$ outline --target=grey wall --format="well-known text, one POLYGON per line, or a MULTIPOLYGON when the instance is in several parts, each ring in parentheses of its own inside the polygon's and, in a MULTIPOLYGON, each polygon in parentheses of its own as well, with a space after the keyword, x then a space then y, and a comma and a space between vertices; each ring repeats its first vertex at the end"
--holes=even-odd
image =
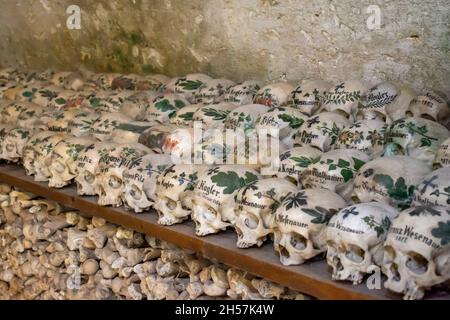
POLYGON ((419 90, 427 86, 450 93, 450 0, 444 0, 296 0, 110 0, 92 1, 70 0, 1 0, 0 11, 0 66, 23 66, 39 69, 50 67, 61 69, 73 69, 81 65, 95 70, 145 73, 154 72, 176 75, 199 71, 236 80, 251 78, 274 80, 284 75, 291 80, 319 78, 334 80, 353 78, 363 78, 374 83, 384 80, 400 80, 419 90), (66 26, 66 7, 74 3, 81 7, 81 30, 68 30, 66 26), (366 25, 368 14, 365 9, 373 3, 381 8, 382 24, 380 30, 369 30, 366 25))

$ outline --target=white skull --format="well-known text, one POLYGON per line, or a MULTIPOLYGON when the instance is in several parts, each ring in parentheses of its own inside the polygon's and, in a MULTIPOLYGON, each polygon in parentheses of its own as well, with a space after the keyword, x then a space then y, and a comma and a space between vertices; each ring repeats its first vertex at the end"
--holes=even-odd
POLYGON ((227 117, 230 113, 232 111, 238 107, 237 105, 231 103, 223 102, 212 106, 204 106, 199 109, 194 113, 193 118, 194 121, 201 121, 206 128, 223 128, 227 117))
POLYGON ((199 175, 197 184, 194 189, 194 194, 192 212, 192 219, 195 223, 196 227, 196 235, 203 236, 224 230, 230 225, 234 215, 233 208, 234 196, 239 188, 255 182, 259 176, 257 172, 245 166, 239 165, 224 165, 220 166, 216 166, 199 175))
POLYGON ((254 97, 253 102, 255 104, 260 104, 265 105, 271 108, 274 107, 278 107, 283 106, 288 104, 289 94, 295 89, 291 84, 284 82, 279 82, 277 83, 270 84, 263 87, 258 91, 254 97))
POLYGON ((364 83, 358 80, 350 80, 338 84, 324 95, 323 108, 327 111, 332 112, 336 112, 344 116, 352 121, 355 118, 357 109, 362 96, 368 91, 369 87, 364 83))
POLYGON ((168 123, 170 119, 176 116, 176 112, 180 109, 190 104, 182 95, 177 94, 173 94, 167 93, 168 94, 161 95, 155 98, 149 105, 146 111, 144 119, 147 121, 162 123, 160 124, 168 123))
POLYGON ((405 118, 394 121, 386 130, 386 143, 384 153, 385 156, 398 155, 406 155, 410 157, 424 161, 431 166, 435 158, 438 149, 442 142, 450 136, 450 132, 443 126, 433 121, 421 118, 405 118))
POLYGON ((255 95, 261 87, 259 82, 252 80, 247 80, 240 84, 234 86, 228 89, 224 97, 224 101, 227 102, 232 103, 236 105, 244 105, 251 104, 255 95))
POLYGON ((450 116, 450 109, 445 98, 434 92, 428 92, 423 95, 417 97, 411 101, 408 111, 407 110, 406 115, 411 116, 423 118, 443 124, 447 124, 450 116))
POLYGON ((158 223, 164 225, 172 225, 178 223, 180 223, 188 218, 191 213, 192 208, 193 192, 194 187, 198 180, 198 176, 204 173, 208 167, 201 165, 193 165, 175 164, 167 169, 158 176, 156 185, 155 196, 156 202, 154 206, 159 216, 158 223))
POLYGON ((110 138, 111 134, 120 124, 124 123, 128 123, 132 121, 129 117, 117 112, 112 113, 107 113, 103 114, 92 124, 91 131, 94 137, 101 141, 104 141, 110 138))
POLYGON ((416 187, 413 198, 413 205, 419 206, 422 205, 450 206, 450 167, 445 167, 433 171, 424 177, 423 181, 419 184, 416 187))
POLYGON ((94 195, 97 193, 95 191, 97 183, 96 178, 96 174, 99 170, 98 166, 101 158, 107 157, 110 150, 118 146, 118 144, 111 142, 98 142, 93 145, 82 150, 79 155, 76 162, 76 170, 79 174, 75 177, 75 181, 77 185, 77 195, 94 195))
POLYGON ((50 162, 49 170, 51 174, 49 181, 49 187, 61 188, 71 183, 72 181, 78 174, 76 162, 81 153, 85 148, 93 145, 95 141, 89 137, 84 137, 80 138, 74 137, 69 137, 57 143, 52 152, 50 162))
POLYGON ((22 159, 23 151, 25 146, 29 140, 34 134, 33 130, 25 128, 20 127, 9 130, 4 137, 0 139, 1 140, 0 145, 2 147, 1 154, 2 158, 9 161, 13 162, 17 162, 22 159))
MULTIPOLYGON (((37 148, 43 141, 47 139, 56 133, 49 131, 41 131, 43 132, 38 132, 31 136, 27 143, 25 145, 23 149, 22 162, 25 169, 27 175, 35 175, 35 169, 34 165, 36 158, 37 152, 37 148)), ((0 138, 1 136, 2 130, 0 130, 0 138)))
POLYGON ((301 174, 300 181, 305 188, 324 188, 335 192, 348 201, 351 199, 353 188, 353 182, 360 169, 366 162, 370 160, 369 156, 362 152, 357 150, 333 150, 321 155, 318 161, 308 166, 301 174))
MULTIPOLYGON (((101 96, 98 107, 94 107, 95 110, 99 110, 105 112, 119 112, 121 108, 121 107, 126 100, 132 96, 135 95, 135 91, 129 90, 125 90, 121 91, 112 91, 108 92, 107 96, 102 98, 101 96)), ((95 101, 94 99, 94 103, 95 105, 95 101)))
POLYGON ((304 147, 296 147, 288 150, 280 154, 279 159, 278 158, 279 163, 275 164, 274 163, 274 167, 278 166, 278 171, 276 175, 280 178, 286 178, 293 181, 298 185, 301 186, 299 179, 303 171, 307 169, 311 164, 319 161, 321 156, 322 152, 316 149, 311 147, 306 146, 304 147))
POLYGON ((372 202, 358 204, 345 208, 331 218, 328 225, 326 234, 327 250, 327 264, 332 267, 332 280, 348 280, 352 282, 356 285, 361 283, 365 275, 380 269, 383 262, 383 244, 385 240, 389 229, 394 218, 398 216, 398 211, 387 204, 372 202))
MULTIPOLYGON (((71 125, 76 120, 79 124, 82 120, 80 119, 86 119, 86 121, 89 121, 88 127, 90 128, 92 125, 92 120, 88 118, 92 112, 85 108, 63 108, 52 113, 53 117, 48 121, 48 130, 56 132, 64 132, 71 133, 71 129, 76 127, 71 125)), ((94 118, 96 119, 101 115, 98 115, 94 118)), ((88 130, 84 130, 85 133, 88 130)))
POLYGON ((163 153, 163 147, 166 139, 177 127, 173 125, 157 125, 151 127, 143 132, 139 137, 138 142, 146 146, 156 153, 163 153))
POLYGON ((132 95, 126 98, 123 102, 120 107, 120 112, 135 120, 140 121, 144 120, 145 113, 150 104, 159 94, 155 91, 142 91, 144 92, 139 92, 132 95))
POLYGON ((124 203, 138 213, 149 209, 157 199, 155 195, 156 183, 159 176, 167 167, 171 165, 171 161, 170 156, 158 154, 149 154, 141 157, 138 165, 123 172, 123 184, 124 186, 121 195, 124 203))
POLYGON ((203 104, 193 104, 182 108, 177 111, 174 117, 169 120, 170 124, 172 124, 176 126, 187 127, 193 127, 194 115, 198 110, 204 106, 203 104))
POLYGON ((388 277, 385 288, 404 295, 404 299, 421 299, 424 295, 425 291, 436 285, 444 283, 450 279, 450 270, 449 266, 450 256, 449 230, 450 224, 450 212, 449 207, 429 206, 419 206, 402 211, 393 222, 384 245, 384 252, 383 271, 388 277))
POLYGON ((334 146, 335 149, 353 149, 361 151, 367 154, 373 158, 381 156, 384 151, 385 137, 385 133, 388 125, 381 120, 375 119, 371 120, 361 120, 354 123, 348 127, 344 128, 339 135, 334 146))
POLYGON ((280 262, 284 265, 298 265, 326 251, 326 226, 331 217, 341 209, 346 206, 345 200, 335 193, 326 189, 306 189, 291 193, 286 197, 276 211, 275 216, 274 239, 274 249, 279 254, 280 262))
POLYGON ((122 144, 109 150, 108 154, 100 158, 98 165, 98 170, 96 173, 96 183, 94 190, 98 196, 98 204, 104 206, 110 205, 115 206, 119 206, 122 204, 123 174, 124 170, 130 170, 139 165, 142 158, 140 157, 153 152, 149 149, 141 144, 128 144, 122 144))
POLYGON ((291 92, 289 100, 289 105, 296 108, 308 116, 312 116, 319 110, 322 105, 322 101, 325 94, 334 86, 329 82, 321 80, 313 80, 311 81, 306 81, 299 85, 291 92))
POLYGON ((242 105, 229 113, 225 121, 225 129, 243 129, 245 133, 250 132, 255 129, 256 122, 259 116, 265 113, 269 110, 269 107, 259 104, 242 105))
POLYGON ((438 150, 437 149, 436 156, 434 162, 434 166, 437 167, 445 167, 450 166, 450 137, 442 142, 438 150))
POLYGON ((212 78, 204 74, 198 73, 193 74, 189 74, 183 77, 177 78, 175 83, 173 87, 173 92, 182 95, 185 99, 191 103, 195 103, 195 95, 198 89, 203 85, 208 82, 212 80, 212 78))
POLYGON ((309 146, 314 147, 325 153, 330 150, 332 145, 334 145, 339 135, 343 128, 352 124, 345 117, 336 113, 328 112, 324 112, 307 119, 300 127, 295 137, 294 146, 309 146))
POLYGON ((35 181, 48 181, 51 176, 50 167, 52 159, 51 154, 57 144, 61 141, 67 138, 67 135, 63 133, 53 133, 53 134, 43 139, 35 145, 34 150, 35 150, 34 163, 34 177, 35 181))
POLYGON ((226 79, 213 79, 205 83, 199 88, 195 94, 194 99, 196 103, 211 104, 222 102, 224 99, 224 95, 228 89, 235 85, 233 81, 226 79))
POLYGON ((423 162, 416 159, 404 156, 392 156, 379 158, 370 161, 360 168, 359 172, 354 181, 354 192, 352 198, 354 202, 366 202, 375 201, 389 204, 395 207, 402 209, 409 207, 413 197, 413 193, 416 185, 423 181, 423 178, 432 170, 423 162))
POLYGON ((236 245, 240 248, 247 248, 255 245, 259 247, 263 244, 269 234, 273 234, 274 222, 274 214, 277 207, 280 203, 283 197, 287 196, 288 193, 295 193, 297 190, 296 186, 287 180, 280 178, 270 178, 256 181, 239 189, 234 198, 234 210, 235 218, 231 222, 234 227, 238 237, 236 245))

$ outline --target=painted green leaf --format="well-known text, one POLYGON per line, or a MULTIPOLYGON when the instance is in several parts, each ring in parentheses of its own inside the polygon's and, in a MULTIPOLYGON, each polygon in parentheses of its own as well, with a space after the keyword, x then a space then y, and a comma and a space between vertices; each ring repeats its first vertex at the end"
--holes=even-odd
POLYGON ((193 81, 195 80, 186 80, 178 84, 185 90, 190 91, 197 90, 203 83, 203 82, 199 80, 193 81))
POLYGON ((344 178, 344 182, 348 182, 349 181, 353 178, 353 172, 351 170, 347 169, 342 169, 341 172, 342 177, 344 178))
POLYGON ((90 104, 91 107, 96 108, 99 106, 100 102, 100 98, 94 97, 96 98, 92 98, 89 100, 90 104))
POLYGON ((236 172, 229 171, 227 172, 220 172, 215 175, 211 177, 211 181, 215 183, 217 186, 224 187, 223 194, 232 194, 236 190, 242 187, 251 182, 256 180, 256 176, 252 173, 246 171, 245 179, 239 176, 236 172))
POLYGON ((176 108, 170 103, 168 99, 164 99, 160 101, 159 100, 156 104, 155 102, 155 108, 160 111, 162 112, 171 111, 176 111, 176 108))
POLYGON ((337 166, 341 168, 348 168, 350 165, 351 164, 347 161, 342 159, 339 159, 338 162, 337 166))
POLYGON ((141 133, 143 132, 151 126, 141 126, 128 123, 121 123, 121 124, 117 126, 117 128, 123 130, 132 132, 137 133, 141 133))
POLYGON ((55 103, 59 105, 64 105, 66 102, 67 101, 63 98, 57 98, 59 99, 55 99, 55 103))
POLYGON ((225 120, 228 115, 231 112, 228 110, 219 110, 212 108, 203 108, 202 110, 206 116, 211 117, 216 121, 225 120))
POLYGON ((176 100, 178 99, 174 100, 175 107, 178 109, 180 109, 184 107, 185 105, 185 103, 181 100, 176 100))
POLYGON ((374 181, 379 184, 383 185, 387 190, 392 189, 393 185, 393 180, 390 176, 382 174, 376 174, 374 177, 374 181))
POLYGON ((186 113, 179 115, 179 118, 183 119, 185 121, 192 121, 193 119, 194 112, 186 112, 186 113))
POLYGON ((439 222, 437 227, 431 230, 432 235, 437 238, 441 240, 441 245, 444 246, 450 243, 450 221, 446 221, 445 223, 443 222, 439 222))
POLYGON ((330 164, 328 168, 329 171, 336 170, 337 168, 336 164, 330 164))
POLYGON ((352 158, 354 162, 354 168, 357 172, 365 163, 365 162, 357 158, 353 157, 352 158))

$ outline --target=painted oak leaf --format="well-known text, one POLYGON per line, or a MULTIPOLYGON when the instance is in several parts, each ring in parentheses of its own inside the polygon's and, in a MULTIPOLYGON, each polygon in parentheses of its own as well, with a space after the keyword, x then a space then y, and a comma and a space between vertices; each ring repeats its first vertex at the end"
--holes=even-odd
POLYGON ((211 177, 211 181, 215 183, 216 185, 221 187, 225 187, 223 191, 225 195, 226 194, 232 194, 236 190, 240 188, 257 180, 257 176, 250 172, 245 172, 245 178, 239 176, 236 172, 229 171, 227 172, 220 172, 215 175, 211 177))
POLYGON ((433 236, 441 240, 441 245, 444 246, 450 244, 450 220, 445 222, 439 222, 437 227, 432 229, 431 232, 433 236))

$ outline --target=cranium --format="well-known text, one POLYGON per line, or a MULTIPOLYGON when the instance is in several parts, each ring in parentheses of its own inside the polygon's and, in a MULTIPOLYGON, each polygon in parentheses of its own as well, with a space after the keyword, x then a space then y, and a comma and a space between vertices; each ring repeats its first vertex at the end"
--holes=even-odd
POLYGON ((134 74, 130 74, 126 75, 120 75, 112 80, 111 85, 111 89, 114 90, 120 89, 125 90, 135 90, 136 88, 136 84, 141 80, 141 76, 134 74))
POLYGON ((235 85, 233 81, 226 79, 214 79, 206 82, 200 87, 195 94, 194 99, 196 103, 211 104, 219 103, 224 100, 224 95, 228 89, 235 85))
MULTIPOLYGON (((34 170, 34 177, 35 181, 47 181, 51 178, 51 173, 49 169, 52 161, 51 154, 57 144, 62 140, 67 138, 67 135, 63 133, 53 133, 53 134, 44 138, 40 141, 35 144, 34 148, 35 154, 33 162, 34 170)), ((34 142, 30 140, 31 144, 34 142)))
POLYGON ((183 77, 177 78, 174 84, 172 92, 182 95, 185 99, 191 103, 195 103, 195 95, 198 89, 203 85, 208 82, 212 80, 212 78, 204 74, 198 73, 190 74, 183 77))
POLYGON ((86 83, 94 88, 99 89, 107 90, 111 90, 111 87, 112 81, 117 77, 121 75, 117 73, 93 73, 86 79, 86 83))
POLYGON ((335 193, 326 189, 316 188, 318 189, 306 189, 293 192, 284 197, 283 201, 277 209, 275 213, 274 242, 274 249, 279 254, 280 262, 284 265, 298 265, 326 251, 326 226, 331 217, 341 209, 346 206, 345 200, 335 193))
POLYGON ((120 112, 135 120, 140 121, 144 120, 145 113, 150 104, 159 94, 155 91, 143 91, 134 94, 126 98, 123 102, 120 107, 120 112))
POLYGON ((203 104, 193 104, 182 108, 177 111, 174 117, 169 120, 170 124, 172 124, 176 126, 187 127, 193 127, 194 115, 199 109, 203 107, 203 104))
POLYGON ((155 196, 156 202, 154 206, 159 216, 158 223, 164 225, 170 225, 180 223, 188 218, 191 213, 192 207, 193 191, 198 179, 199 174, 201 175, 209 167, 201 165, 192 165, 176 164, 169 167, 162 173, 158 176, 156 185, 155 196))
POLYGON ((301 186, 299 179, 303 171, 307 169, 311 164, 319 161, 321 156, 322 152, 314 148, 307 146, 302 147, 296 147, 288 150, 280 154, 279 159, 278 158, 279 163, 275 164, 274 167, 278 167, 277 177, 284 178, 294 181, 297 185, 301 186))
POLYGON ((444 125, 447 124, 450 116, 450 108, 447 103, 446 97, 441 96, 437 93, 433 92, 426 92, 425 94, 417 97, 411 101, 408 111, 406 111, 406 115, 415 117, 428 119, 432 121, 435 121, 444 125))
POLYGON ((63 87, 66 89, 75 90, 75 91, 79 90, 83 87, 84 83, 82 74, 79 72, 58 72, 53 75, 52 79, 52 83, 57 86, 63 87))
POLYGON ((328 112, 324 112, 307 119, 300 127, 295 137, 294 146, 309 146, 314 147, 325 153, 330 150, 332 145, 334 145, 342 129, 351 124, 348 119, 336 113, 328 112))
POLYGON ((206 128, 223 128, 227 117, 231 111, 236 110, 237 106, 231 103, 223 102, 217 104, 213 106, 204 106, 196 111, 193 116, 193 121, 200 121, 204 124, 206 128))
POLYGON ((256 122, 259 116, 267 112, 269 109, 267 106, 259 104, 242 105, 229 113, 225 121, 225 129, 243 129, 245 133, 247 133, 255 129, 256 122))
POLYGON ((434 166, 437 167, 445 167, 450 166, 450 137, 442 142, 438 150, 437 149, 436 156, 434 162, 434 166))
POLYGON ((95 178, 96 182, 94 190, 98 196, 98 204, 104 206, 110 205, 115 206, 120 206, 122 203, 122 199, 121 195, 123 186, 123 172, 126 170, 130 170, 139 165, 143 155, 153 153, 150 149, 140 144, 128 144, 121 144, 109 150, 107 154, 101 156, 98 165, 98 170, 95 178))
POLYGON ((10 130, 3 139, 4 139, 0 144, 2 148, 1 154, 3 159, 13 162, 17 162, 22 159, 23 154, 23 150, 28 141, 34 134, 33 130, 20 127, 16 128, 10 130))
POLYGON ((235 217, 231 222, 234 227, 238 237, 236 245, 240 248, 247 248, 256 245, 261 246, 266 239, 268 235, 273 233, 274 223, 274 214, 277 207, 280 203, 282 198, 289 193, 296 193, 297 189, 296 186, 287 180, 280 178, 270 178, 256 181, 239 189, 235 195, 234 211, 235 217))
POLYGON ((31 129, 47 129, 48 120, 53 117, 53 110, 34 104, 32 106, 30 102, 30 106, 21 112, 17 118, 17 125, 24 128, 31 129))
POLYGON ((349 202, 353 191, 353 181, 360 169, 366 162, 370 160, 369 156, 362 152, 357 150, 333 150, 321 155, 319 161, 313 163, 301 173, 300 180, 304 188, 325 188, 337 193, 349 202))
POLYGON ((121 91, 114 91, 108 92, 107 96, 102 99, 100 96, 100 102, 96 107, 94 98, 90 97, 91 103, 91 107, 94 102, 93 109, 108 112, 116 112, 120 111, 122 105, 127 99, 135 94, 135 91, 129 90, 125 90, 121 91))
POLYGON ((358 121, 347 127, 342 130, 339 135, 334 146, 335 149, 355 149, 364 152, 373 158, 381 156, 384 151, 385 133, 388 125, 382 121, 377 119, 365 120, 358 121))
POLYGON ((233 218, 233 198, 239 188, 255 182, 258 178, 257 172, 245 166, 239 165, 223 165, 221 166, 216 166, 199 175, 198 181, 194 189, 193 205, 192 210, 192 220, 194 220, 196 227, 196 235, 203 236, 225 230, 230 225, 233 218))
POLYGON ((288 103, 291 106, 296 108, 303 113, 308 116, 312 116, 320 109, 324 95, 334 86, 329 82, 321 80, 313 80, 311 81, 306 81, 297 87, 291 92, 288 103))
POLYGON ((163 147, 166 139, 175 129, 176 131, 176 126, 170 125, 157 125, 151 127, 143 132, 139 137, 138 142, 148 147, 156 153, 163 153, 163 147))
POLYGON ((101 115, 96 112, 85 110, 87 109, 81 109, 77 116, 73 118, 68 121, 68 131, 72 135, 76 137, 80 137, 90 135, 92 131, 92 126, 98 119, 101 115))
POLYGON ((328 225, 326 234, 327 250, 327 264, 332 267, 332 280, 348 280, 353 282, 353 284, 358 284, 362 282, 364 275, 379 270, 383 262, 383 244, 393 219, 398 215, 398 211, 394 208, 386 204, 382 203, 371 202, 358 204, 345 208, 331 218, 328 225))
POLYGON ((136 87, 137 90, 141 90, 145 91, 149 90, 152 91, 156 91, 160 90, 161 87, 168 82, 169 82, 170 78, 164 75, 160 74, 151 74, 153 75, 148 75, 142 76, 140 80, 137 82, 136 87))
POLYGON ((404 299, 421 299, 424 295, 425 291, 436 285, 446 282, 450 279, 449 261, 450 257, 450 243, 448 239, 448 231, 450 224, 450 212, 449 207, 429 206, 419 206, 402 211, 393 222, 384 245, 384 251, 383 272, 387 275, 386 288, 395 292, 404 294, 404 299))
POLYGON ((17 125, 19 117, 23 112, 33 111, 37 109, 37 105, 33 103, 29 102, 21 101, 11 101, 3 100, 0 108, 1 122, 7 124, 17 125))
POLYGON ((424 177, 423 181, 419 184, 416 187, 413 198, 413 205, 419 206, 423 205, 450 206, 450 167, 445 167, 433 171, 424 177))
POLYGON ((326 111, 332 112, 336 112, 353 121, 356 114, 357 108, 362 96, 368 91, 369 87, 364 83, 358 80, 350 80, 338 84, 331 90, 324 94, 323 107, 326 111))
POLYGON ((57 143, 52 152, 50 162, 49 170, 51 174, 49 181, 49 187, 61 188, 71 183, 74 178, 78 175, 77 164, 76 162, 82 151, 94 144, 94 139, 87 137, 78 138, 76 137, 69 137, 57 143))
POLYGON ((442 142, 450 136, 450 132, 443 126, 433 121, 421 118, 405 118, 394 121, 386 130, 386 143, 384 155, 386 156, 395 155, 407 155, 410 157, 424 161, 431 166, 435 158, 437 150, 442 142))
POLYGON ((101 141, 107 140, 116 127, 123 123, 128 123, 132 121, 129 117, 117 112, 113 113, 106 113, 102 115, 92 124, 91 131, 94 137, 101 141))
POLYGON ((224 96, 224 101, 227 102, 232 103, 236 105, 246 105, 252 103, 254 97, 260 88, 261 86, 259 82, 253 80, 249 80, 234 86, 228 89, 224 96))
POLYGON ((82 150, 79 155, 76 162, 76 170, 79 174, 75 177, 75 181, 77 185, 77 195, 95 195, 96 179, 96 174, 99 170, 98 167, 100 158, 107 156, 110 150, 119 145, 112 142, 98 142, 93 145, 82 150))
POLYGON ((157 199, 155 195, 156 183, 159 176, 167 167, 171 165, 171 159, 169 155, 153 154, 148 154, 141 157, 139 161, 136 161, 140 164, 129 169, 127 168, 123 173, 123 189, 121 195, 124 203, 138 213, 148 209, 152 206, 157 199))
POLYGON ((352 198, 354 202, 366 202, 375 201, 389 204, 395 207, 402 209, 409 207, 413 197, 413 193, 416 185, 423 181, 424 177, 432 170, 423 162, 416 159, 404 156, 393 156, 378 158, 368 162, 360 168, 359 172, 354 181, 354 192, 352 198))
POLYGON ((56 133, 47 131, 36 132, 33 136, 32 135, 25 145, 23 149, 22 162, 25 169, 27 175, 35 175, 35 169, 34 165, 36 160, 37 152, 37 148, 42 142, 46 140, 50 137, 56 133))
POLYGON ((291 84, 284 82, 279 82, 277 83, 270 84, 261 88, 256 94, 253 99, 253 103, 265 105, 269 107, 278 107, 283 106, 287 104, 290 93, 295 89, 291 84))
POLYGON ((144 118, 148 121, 153 122, 163 123, 168 123, 171 118, 175 117, 177 110, 178 110, 190 104, 182 95, 176 94, 165 94, 155 98, 150 104, 147 110, 144 118))
POLYGON ((5 157, 5 155, 3 155, 3 150, 5 147, 5 139, 9 132, 10 131, 16 128, 14 125, 4 124, 0 124, 0 148, 1 158, 5 157))
POLYGON ((165 137, 163 147, 163 152, 171 156, 174 162, 179 163, 188 163, 192 162, 192 157, 196 144, 200 144, 202 137, 200 133, 198 137, 194 135, 194 129, 189 127, 176 129, 165 137))

